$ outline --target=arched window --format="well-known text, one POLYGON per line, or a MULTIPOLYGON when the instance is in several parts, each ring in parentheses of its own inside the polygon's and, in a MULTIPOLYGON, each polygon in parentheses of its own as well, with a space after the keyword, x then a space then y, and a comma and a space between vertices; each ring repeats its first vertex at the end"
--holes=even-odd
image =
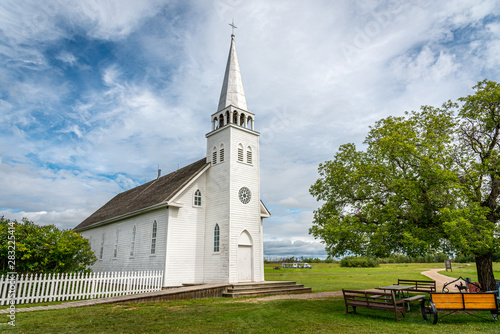
POLYGON ((213 148, 212 159, 212 163, 214 166, 217 162, 217 148, 215 147, 213 148))
POLYGON ((220 238, 220 231, 219 226, 220 225, 216 224, 214 230, 214 252, 219 252, 220 238))
POLYGON ((245 115, 242 113, 240 117, 240 123, 239 125, 243 127, 245 127, 245 115))
POLYGON ((134 224, 132 232, 132 237, 130 251, 130 256, 134 256, 135 252, 135 248, 136 232, 136 227, 134 224))
POLYGON ((101 243, 99 257, 99 259, 102 259, 103 257, 104 242, 105 238, 105 234, 104 233, 102 234, 101 243))
POLYGON ((237 125, 238 123, 238 115, 237 111, 234 111, 233 114, 233 123, 237 125))
POLYGON ((247 120, 248 128, 253 130, 253 119, 250 117, 248 117, 247 120))
POLYGON ((115 258, 117 257, 118 245, 119 235, 119 231, 117 228, 116 233, 116 235, 114 248, 113 257, 115 258))
POLYGON ((252 164, 252 150, 250 146, 248 147, 247 148, 247 153, 246 151, 247 157, 246 156, 247 160, 246 162, 249 164, 252 164))
POLYGON ((223 114, 220 114, 219 119, 219 128, 223 127, 224 125, 224 118, 223 114))
POLYGON ((153 223, 152 230, 151 248, 151 254, 155 254, 156 249, 156 245, 157 229, 157 224, 156 219, 153 223))
POLYGON ((226 120, 226 124, 229 124, 230 122, 230 115, 229 110, 226 110, 226 118, 225 116, 226 120))
POLYGON ((238 146, 238 161, 243 162, 243 147, 240 143, 238 146))
POLYGON ((224 160, 224 145, 222 144, 220 145, 219 158, 220 162, 223 162, 224 160))
POLYGON ((194 196, 194 205, 197 206, 201 206, 202 202, 202 200, 201 193, 199 189, 197 189, 194 196))

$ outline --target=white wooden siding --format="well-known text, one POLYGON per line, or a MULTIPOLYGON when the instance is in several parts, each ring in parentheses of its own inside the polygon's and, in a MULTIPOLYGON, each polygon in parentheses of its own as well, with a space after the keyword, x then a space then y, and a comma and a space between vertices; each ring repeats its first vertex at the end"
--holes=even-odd
POLYGON ((176 203, 182 204, 181 208, 170 207, 169 227, 167 247, 166 268, 166 286, 179 286, 185 283, 203 283, 204 253, 204 233, 205 211, 208 202, 207 198, 206 173, 204 173, 191 185, 175 198, 176 203), (193 201, 194 195, 197 189, 201 191, 202 201, 202 206, 195 206, 193 201))
POLYGON ((105 233, 105 239, 103 256, 102 260, 99 259, 91 268, 95 272, 158 270, 164 270, 166 249, 166 240, 168 216, 168 209, 164 208, 149 212, 113 223, 82 231, 81 234, 88 239, 92 236, 92 249, 98 258, 100 247, 102 234, 105 233), (151 243, 152 227, 155 220, 157 221, 157 230, 156 253, 151 256, 151 243), (132 237, 132 231, 135 224, 136 232, 134 256, 130 256, 130 252, 132 237), (119 235, 117 257, 113 257, 116 234, 116 229, 119 229, 119 235))

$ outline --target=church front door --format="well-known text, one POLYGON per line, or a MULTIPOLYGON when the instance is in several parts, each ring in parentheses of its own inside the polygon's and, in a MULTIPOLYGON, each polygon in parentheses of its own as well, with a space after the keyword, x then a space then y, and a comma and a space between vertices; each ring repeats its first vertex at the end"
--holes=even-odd
POLYGON ((239 245, 238 248, 238 282, 248 282, 252 281, 252 246, 244 245, 239 245))

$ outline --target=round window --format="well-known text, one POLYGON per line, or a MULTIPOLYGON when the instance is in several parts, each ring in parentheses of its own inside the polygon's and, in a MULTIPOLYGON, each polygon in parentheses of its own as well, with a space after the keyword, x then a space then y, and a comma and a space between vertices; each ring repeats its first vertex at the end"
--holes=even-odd
POLYGON ((249 203, 251 199, 251 193, 249 189, 245 187, 242 187, 239 191, 239 198, 242 203, 245 204, 249 203))

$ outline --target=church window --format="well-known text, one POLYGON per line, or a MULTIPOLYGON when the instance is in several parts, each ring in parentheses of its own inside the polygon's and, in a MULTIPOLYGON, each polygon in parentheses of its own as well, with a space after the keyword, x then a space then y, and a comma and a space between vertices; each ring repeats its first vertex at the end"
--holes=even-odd
POLYGON ((103 255, 104 243, 105 237, 104 233, 102 234, 101 243, 99 256, 99 260, 100 258, 102 261, 103 255))
POLYGON ((252 151, 251 147, 248 147, 247 150, 247 162, 248 164, 252 164, 252 151))
POLYGON ((219 252, 220 231, 219 226, 220 225, 216 224, 214 230, 214 252, 219 252))
POLYGON ((130 256, 134 256, 135 252, 135 247, 136 231, 136 227, 134 224, 132 232, 132 236, 130 252, 130 256))
POLYGON ((238 161, 243 162, 243 147, 240 143, 238 146, 238 161))
POLYGON ((157 223, 155 220, 153 223, 152 231, 151 248, 151 254, 155 254, 156 249, 156 245, 157 227, 157 223))
POLYGON ((217 149, 215 146, 213 149, 213 155, 212 159, 213 157, 212 163, 215 165, 217 162, 217 149))
POLYGON ((237 120, 238 122, 238 115, 237 111, 234 111, 233 114, 233 123, 237 125, 238 124, 237 120))
POLYGON ((226 120, 226 124, 229 124, 230 122, 230 118, 229 109, 228 111, 227 109, 225 118, 226 120))
POLYGON ((242 113, 240 117, 240 126, 245 127, 245 115, 242 113))
POLYGON ((220 162, 223 162, 224 160, 224 146, 225 145, 221 144, 220 149, 220 162))
POLYGON ((116 235, 114 249, 113 257, 115 258, 117 257, 118 247, 119 234, 119 230, 117 228, 116 233, 116 235))
POLYGON ((253 119, 250 117, 249 116, 247 120, 248 126, 247 126, 248 128, 253 130, 253 119))
POLYGON ((196 191, 194 197, 194 205, 197 206, 201 206, 202 201, 201 203, 202 198, 201 197, 201 193, 199 189, 197 190, 196 191))
POLYGON ((224 124, 224 118, 223 114, 220 114, 219 119, 219 128, 221 128, 224 124))

